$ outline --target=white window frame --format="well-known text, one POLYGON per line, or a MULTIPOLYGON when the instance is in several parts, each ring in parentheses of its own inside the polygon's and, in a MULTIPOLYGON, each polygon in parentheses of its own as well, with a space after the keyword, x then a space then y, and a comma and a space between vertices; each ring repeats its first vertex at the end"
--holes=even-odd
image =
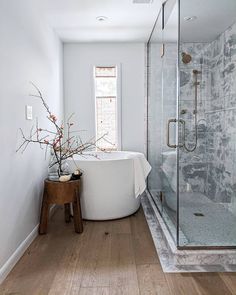
POLYGON ((117 136, 116 141, 117 139, 117 149, 118 151, 122 150, 122 108, 121 89, 121 64, 118 64, 118 66, 115 62, 114 64, 97 64, 93 66, 93 92, 94 96, 95 116, 95 136, 97 140, 97 115, 96 96, 96 87, 95 82, 96 84, 96 78, 95 73, 96 67, 105 67, 103 68, 110 67, 116 67, 116 83, 117 95, 116 100, 117 120, 117 133, 116 131, 117 136))

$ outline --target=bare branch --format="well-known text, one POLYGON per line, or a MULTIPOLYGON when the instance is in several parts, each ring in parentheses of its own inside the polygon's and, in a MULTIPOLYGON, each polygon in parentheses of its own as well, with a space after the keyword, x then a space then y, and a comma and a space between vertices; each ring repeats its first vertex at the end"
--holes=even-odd
MULTIPOLYGON (((63 122, 59 125, 56 117, 51 111, 44 98, 43 97, 42 93, 39 89, 35 84, 31 82, 32 86, 36 89, 37 94, 31 94, 30 96, 40 99, 46 111, 47 115, 46 117, 56 130, 54 131, 47 128, 40 128, 39 125, 38 118, 36 118, 36 127, 32 126, 29 133, 29 136, 26 136, 21 128, 20 129, 21 134, 23 141, 19 147, 17 148, 16 152, 20 151, 23 153, 27 148, 29 144, 34 143, 38 143, 41 149, 45 149, 45 159, 47 155, 48 147, 52 149, 54 156, 53 160, 50 164, 50 168, 51 167, 57 164, 59 168, 58 169, 58 175, 60 175, 62 168, 62 162, 69 158, 73 158, 73 156, 77 154, 82 155, 84 151, 91 151, 95 149, 102 151, 105 150, 97 145, 102 140, 112 145, 114 145, 106 139, 107 133, 97 139, 94 137, 90 138, 87 142, 83 142, 79 134, 74 136, 73 134, 82 132, 87 130, 72 130, 72 126, 75 124, 70 121, 74 113, 69 116, 65 124, 66 124, 67 130, 64 130, 63 122), (66 131, 66 138, 64 138, 64 134, 66 131)), ((91 154, 91 156, 98 156, 91 154)))

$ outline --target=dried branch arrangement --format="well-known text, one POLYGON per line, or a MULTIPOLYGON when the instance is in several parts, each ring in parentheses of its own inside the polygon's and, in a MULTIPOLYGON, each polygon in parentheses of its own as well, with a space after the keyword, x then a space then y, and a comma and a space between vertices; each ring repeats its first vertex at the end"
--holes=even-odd
POLYGON ((40 99, 45 109, 47 114, 47 118, 52 125, 52 130, 46 129, 39 127, 38 121, 36 118, 36 126, 32 126, 30 133, 27 137, 20 127, 20 131, 22 135, 23 141, 16 151, 18 152, 20 151, 23 153, 27 148, 29 144, 34 143, 38 144, 41 149, 45 150, 45 158, 49 147, 53 154, 53 160, 50 164, 49 169, 55 165, 59 166, 58 167, 58 177, 60 177, 62 173, 62 164, 66 159, 71 158, 77 154, 83 154, 84 151, 90 151, 96 148, 103 151, 98 145, 98 143, 101 139, 106 140, 105 138, 106 134, 95 140, 94 138, 91 139, 83 143, 79 135, 80 131, 76 131, 72 130, 74 124, 71 120, 73 114, 67 119, 66 124, 66 129, 63 123, 58 123, 58 119, 51 111, 44 98, 43 97, 42 93, 37 86, 31 83, 36 90, 37 94, 31 96, 35 97, 40 99))

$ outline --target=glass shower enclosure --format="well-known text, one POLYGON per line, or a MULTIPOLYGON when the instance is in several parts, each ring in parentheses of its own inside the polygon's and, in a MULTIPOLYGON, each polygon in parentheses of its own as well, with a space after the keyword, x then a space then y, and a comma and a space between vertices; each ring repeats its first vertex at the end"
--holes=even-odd
POLYGON ((148 190, 166 225, 178 249, 225 248, 236 248, 236 13, 236 1, 232 0, 219 1, 207 0, 168 0, 163 4, 154 27, 147 46, 148 62, 147 72, 148 80, 148 126, 147 130, 148 138, 148 159, 152 167, 152 171, 148 179, 148 190))

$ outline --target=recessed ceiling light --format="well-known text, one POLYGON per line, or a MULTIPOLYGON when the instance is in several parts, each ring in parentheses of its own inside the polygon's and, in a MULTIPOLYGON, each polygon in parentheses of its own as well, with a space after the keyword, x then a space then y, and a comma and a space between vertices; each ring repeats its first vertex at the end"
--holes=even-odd
POLYGON ((193 21, 197 19, 197 17, 195 16, 188 16, 184 17, 184 20, 187 21, 193 21))
POLYGON ((99 16, 95 18, 100 22, 103 22, 107 20, 108 18, 105 16, 99 16))

